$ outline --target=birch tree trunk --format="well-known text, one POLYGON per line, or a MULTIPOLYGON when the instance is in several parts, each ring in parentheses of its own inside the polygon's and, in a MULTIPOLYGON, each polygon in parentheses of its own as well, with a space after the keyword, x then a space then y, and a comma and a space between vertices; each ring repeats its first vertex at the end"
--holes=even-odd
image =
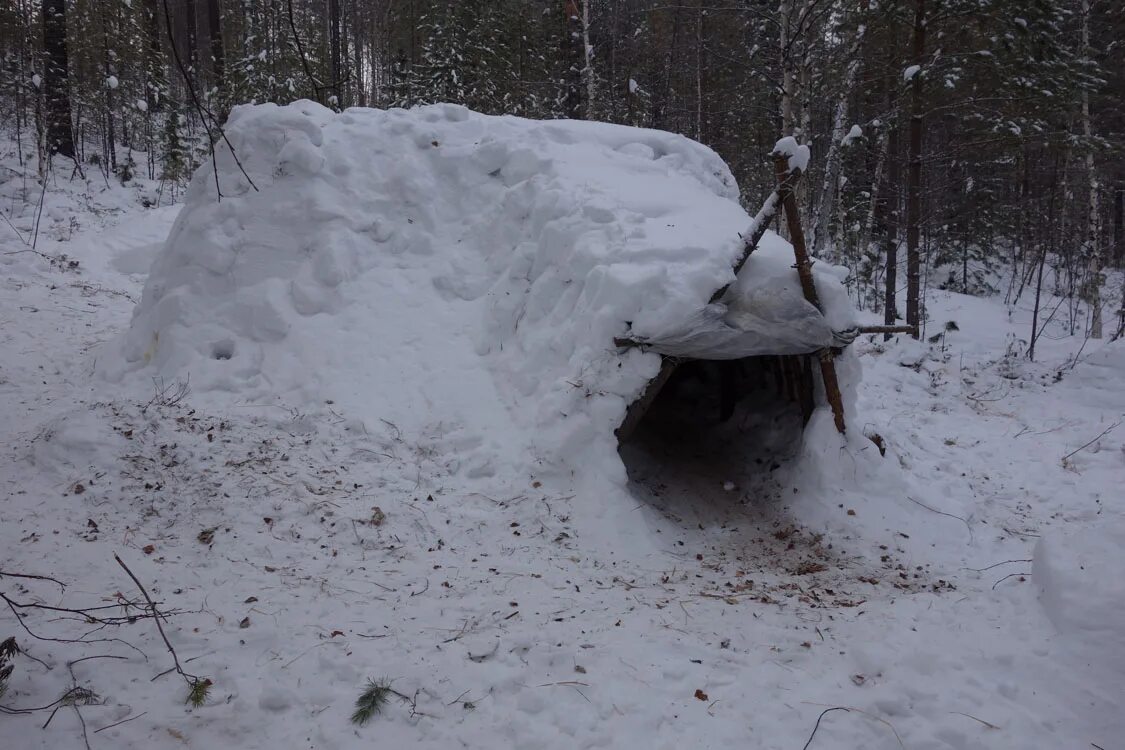
POLYGON ((820 256, 828 237, 828 227, 834 195, 839 179, 841 160, 842 141, 845 135, 849 99, 854 90, 861 62, 860 55, 866 31, 866 25, 860 25, 852 46, 844 83, 835 110, 829 148, 825 161, 823 182, 816 204, 816 211, 813 222, 813 236, 812 251, 814 256, 820 256))
POLYGON ((911 78, 911 112, 909 142, 909 168, 907 192, 907 289, 906 324, 915 326, 914 338, 918 338, 920 334, 920 251, 919 247, 921 216, 923 117, 924 108, 923 93, 923 74, 921 68, 924 62, 926 35, 926 17, 925 0, 916 0, 913 36, 913 65, 917 66, 911 78))
MULTIPOLYGON (((871 184, 870 199, 861 235, 859 239, 857 251, 860 258, 868 254, 872 240, 877 209, 879 205, 882 188, 882 179, 888 152, 888 128, 884 127, 879 129, 876 139, 876 160, 871 184)), ((875 311, 878 311, 876 302, 875 311)))
MULTIPOLYGON (((1098 244, 1099 234, 1098 228, 1099 216, 1099 189, 1092 146, 1092 128, 1090 112, 1090 97, 1088 88, 1084 88, 1082 94, 1082 109, 1083 131, 1087 144, 1085 160, 1088 180, 1088 198, 1086 236, 1084 244, 1085 255, 1088 261, 1087 298, 1090 308, 1090 337, 1098 340, 1103 337, 1102 306, 1100 291, 1101 281, 1101 261, 1098 244)), ((1082 34, 1083 56, 1088 58, 1090 50, 1090 31, 1089 26, 1090 0, 1082 0, 1082 34)))
POLYGON ((594 105, 596 94, 596 85, 595 72, 593 63, 594 51, 590 35, 591 26, 590 21, 590 6, 593 0, 582 0, 582 15, 581 19, 582 29, 583 58, 584 64, 582 75, 584 80, 586 92, 585 104, 586 116, 590 117, 590 111, 594 105))

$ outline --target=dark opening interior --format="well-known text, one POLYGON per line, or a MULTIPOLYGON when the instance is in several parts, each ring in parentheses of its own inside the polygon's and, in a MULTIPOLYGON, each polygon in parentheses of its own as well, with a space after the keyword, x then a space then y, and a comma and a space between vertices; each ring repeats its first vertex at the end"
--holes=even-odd
POLYGON ((812 359, 806 356, 763 356, 730 361, 691 361, 680 363, 627 435, 621 435, 620 451, 636 495, 664 512, 704 522, 720 520, 727 515, 727 506, 749 503, 781 493, 773 472, 799 451, 802 428, 813 408, 812 359))

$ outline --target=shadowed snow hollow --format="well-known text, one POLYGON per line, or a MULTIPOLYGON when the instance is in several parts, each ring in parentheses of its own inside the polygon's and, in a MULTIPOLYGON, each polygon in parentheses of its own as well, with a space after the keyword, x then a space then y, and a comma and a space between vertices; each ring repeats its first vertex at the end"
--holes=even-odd
MULTIPOLYGON (((714 290, 733 280, 731 269, 750 219, 738 204, 738 188, 723 161, 705 146, 672 134, 605 124, 482 116, 451 104, 392 111, 353 109, 337 114, 306 100, 283 107, 268 105, 237 107, 227 129, 241 168, 224 146, 218 154, 218 180, 209 163, 195 175, 182 212, 150 276, 113 376, 132 370, 190 381, 193 393, 251 403, 273 403, 301 411, 331 409, 369 429, 386 423, 408 433, 440 435, 438 448, 455 452, 469 478, 545 465, 599 470, 624 482, 612 431, 660 365, 657 354, 615 349, 612 338, 627 333, 652 340, 698 317, 714 290)), ((747 265, 738 286, 753 303, 738 314, 765 319, 777 301, 803 306, 788 246, 771 233, 747 265)), ((843 298, 832 270, 818 268, 829 302, 843 298)))

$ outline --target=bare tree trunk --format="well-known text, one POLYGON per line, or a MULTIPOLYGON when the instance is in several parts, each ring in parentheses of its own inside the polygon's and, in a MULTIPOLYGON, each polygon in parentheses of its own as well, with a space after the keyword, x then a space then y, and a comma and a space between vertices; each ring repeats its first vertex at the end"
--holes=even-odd
POLYGON ((340 0, 328 0, 329 12, 330 72, 329 104, 336 109, 342 108, 341 84, 342 74, 341 43, 341 23, 340 0))
POLYGON ((109 84, 114 71, 111 60, 108 21, 104 14, 101 19, 103 38, 103 67, 104 77, 106 117, 105 160, 107 177, 112 171, 116 171, 116 158, 114 118, 114 86, 109 84))
MULTIPOLYGON (((1050 243, 1051 237, 1049 233, 1046 238, 1041 238, 1036 275, 1035 292, 1030 341, 1028 351, 1028 358, 1033 361, 1035 356, 1035 348, 1037 340, 1041 333, 1039 326, 1039 318, 1043 280, 1043 274, 1050 243)), ((1053 186, 1057 180, 1059 168, 1059 158, 1056 154, 1054 176, 1048 206, 1048 226, 1055 227, 1056 197, 1058 193, 1053 186)), ((1065 187, 1063 193, 1065 199, 1065 187)))
POLYGON ((188 62, 188 66, 192 73, 198 75, 199 66, 198 33, 198 11, 197 0, 184 0, 185 23, 184 28, 184 52, 183 59, 188 62))
MULTIPOLYGON (((1031 246, 1031 226, 1030 163, 1026 145, 1020 151, 1020 165, 1021 176, 1018 189, 1019 201, 1019 208, 1017 216, 1017 232, 1019 239, 1019 245, 1013 248, 1011 259, 1011 275, 1008 290, 1005 296, 1005 304, 1013 304, 1021 298, 1026 283, 1030 280, 1031 272, 1024 273, 1020 266, 1026 255, 1027 248, 1031 246), (1019 283, 1013 298, 1013 291, 1018 278, 1019 283)), ((1034 259, 1030 265, 1034 268, 1034 259)))
POLYGON ((780 110, 782 136, 791 136, 796 125, 794 114, 794 104, 795 86, 792 63, 791 44, 792 0, 780 0, 779 11, 779 34, 780 60, 782 75, 782 84, 780 110))
POLYGON ((925 53, 926 15, 925 0, 916 0, 913 37, 913 58, 916 69, 911 80, 911 108, 907 202, 907 300, 906 323, 917 327, 916 338, 920 335, 920 256, 919 245, 921 216, 922 164, 921 155, 923 139, 923 74, 921 70, 925 53))
POLYGON ((583 43, 582 10, 579 6, 580 0, 564 0, 564 7, 566 35, 562 42, 563 50, 562 58, 570 63, 566 78, 565 110, 570 119, 585 119, 586 113, 583 90, 583 76, 585 65, 585 49, 580 47, 583 43))
POLYGON ((221 93, 225 83, 225 58, 222 31, 222 20, 219 0, 207 0, 208 28, 210 53, 212 66, 213 84, 221 93))
POLYGON ((43 82, 46 107, 46 122, 48 154, 58 153, 76 160, 69 87, 68 44, 65 0, 43 0, 42 6, 45 58, 45 74, 43 82))
POLYGON ((144 15, 145 35, 147 39, 147 53, 145 57, 145 93, 148 116, 159 111, 162 105, 160 87, 160 83, 163 79, 161 72, 163 68, 163 55, 159 17, 159 8, 157 0, 144 0, 144 15))
MULTIPOLYGON (((802 44, 802 53, 798 79, 798 100, 800 104, 798 132, 799 140, 804 143, 809 143, 812 136, 811 123, 811 107, 808 98, 810 90, 810 62, 806 45, 802 44)), ((802 192, 807 192, 807 188, 801 187, 809 183, 803 181, 799 187, 802 192)))
POLYGON ((703 28, 704 13, 703 0, 697 0, 696 24, 695 67, 695 139, 701 143, 704 139, 704 88, 703 81, 704 77, 703 28))
POLYGON ((899 137, 897 124, 892 124, 889 140, 886 223, 885 249, 886 261, 884 309, 884 320, 887 325, 894 325, 897 319, 897 278, 900 216, 899 183, 900 168, 898 160, 899 149, 898 145, 899 137))
POLYGON ((1122 226, 1125 222, 1125 188, 1119 185, 1114 192, 1114 208, 1113 213, 1114 217, 1113 226, 1114 256, 1119 269, 1125 267, 1125 227, 1122 226))
MULTIPOLYGON (((1085 246, 1085 252, 1088 263, 1087 300, 1090 307, 1090 338, 1100 339, 1103 335, 1101 288, 1101 259, 1099 245, 1099 187, 1092 148, 1092 128, 1090 112, 1089 89, 1084 87, 1082 94, 1082 108, 1083 130, 1086 140, 1086 166, 1088 181, 1088 204, 1085 246)), ((1082 0, 1082 34, 1083 56, 1088 58, 1090 50, 1090 31, 1089 26, 1090 0, 1082 0)))

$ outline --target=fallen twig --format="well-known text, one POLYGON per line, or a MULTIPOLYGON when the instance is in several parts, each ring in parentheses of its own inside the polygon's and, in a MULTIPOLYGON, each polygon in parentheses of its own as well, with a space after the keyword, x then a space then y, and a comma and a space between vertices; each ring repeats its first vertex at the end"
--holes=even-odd
POLYGON ((963 716, 974 720, 980 723, 990 729, 996 730, 1000 729, 1000 727, 987 721, 967 713, 955 711, 949 713, 963 716))
MULTIPOLYGON (((0 592, 0 598, 9 608, 22 628, 28 635, 37 640, 61 643, 84 643, 115 642, 120 643, 136 651, 147 661, 147 655, 134 645, 122 639, 116 638, 103 638, 91 639, 85 636, 71 639, 39 635, 29 628, 19 608, 59 609, 36 604, 24 605, 14 601, 0 592)), ((102 627, 108 624, 121 625, 125 622, 115 622, 111 623, 102 623, 102 627)), ((61 610, 74 612, 76 614, 83 614, 78 610, 61 610)), ((93 622, 99 622, 95 618, 93 622)))
POLYGON ((65 590, 66 585, 62 582, 52 577, 39 575, 10 573, 6 571, 0 571, 0 577, 8 577, 38 580, 47 580, 55 583, 65 590))
POLYGON ((118 726, 125 723, 138 719, 147 714, 147 711, 127 718, 96 730, 94 730, 94 733, 98 733, 118 726))
MULTIPOLYGON (((867 711, 855 707, 847 706, 838 706, 836 707, 828 707, 829 710, 842 710, 850 712, 855 712, 886 725, 893 733, 900 747, 905 750, 905 746, 899 734, 895 728, 890 722, 867 711)), ((804 702, 810 705, 824 707, 824 704, 819 704, 808 702, 804 702)), ((809 743, 808 742, 802 750, 807 750, 813 736, 810 736, 809 743)), ((825 710, 821 715, 822 718, 829 711, 825 710)), ((814 736, 816 731, 814 727, 814 736)), ((818 718, 818 726, 820 719, 818 718)))
POLYGON ((154 616, 152 617, 165 644, 174 661, 176 671, 184 678, 189 687, 189 700, 194 704, 200 704, 205 701, 207 692, 212 682, 208 679, 187 673, 183 670, 177 654, 166 634, 161 623, 161 613, 143 585, 118 555, 114 552, 113 556, 116 562, 122 567, 138 588, 148 604, 149 610, 154 616))
POLYGON ((961 569, 977 572, 983 572, 1005 564, 1021 562, 1033 562, 1033 559, 1013 559, 1011 560, 1006 560, 978 569, 966 567, 961 569))
POLYGON ((1091 440, 1075 450, 1062 457, 1061 461, 1066 462, 1069 458, 1088 447, 1122 424, 1121 419, 1108 427, 1091 440))
MULTIPOLYGON (((23 244, 28 245, 30 244, 28 240, 24 237, 8 218, 7 216, 0 212, 0 218, 3 218, 7 224, 12 230, 23 244)), ((13 254, 11 253, 4 253, 7 254, 13 254)))
POLYGON ((819 715, 809 738, 801 750, 807 750, 811 744, 820 725, 821 721, 825 715, 833 711, 844 711, 848 713, 849 709, 842 707, 834 707, 823 710, 819 715))
POLYGON ((906 499, 932 512, 959 520, 966 525, 970 535, 970 542, 973 541, 974 534, 969 521, 962 517, 935 509, 906 495, 906 499))
POLYGON ((1032 575, 1029 573, 1022 572, 1016 573, 1009 574, 1000 579, 993 584, 992 591, 996 589, 998 585, 1009 578, 1018 577, 1022 580, 1026 577, 1032 575))

